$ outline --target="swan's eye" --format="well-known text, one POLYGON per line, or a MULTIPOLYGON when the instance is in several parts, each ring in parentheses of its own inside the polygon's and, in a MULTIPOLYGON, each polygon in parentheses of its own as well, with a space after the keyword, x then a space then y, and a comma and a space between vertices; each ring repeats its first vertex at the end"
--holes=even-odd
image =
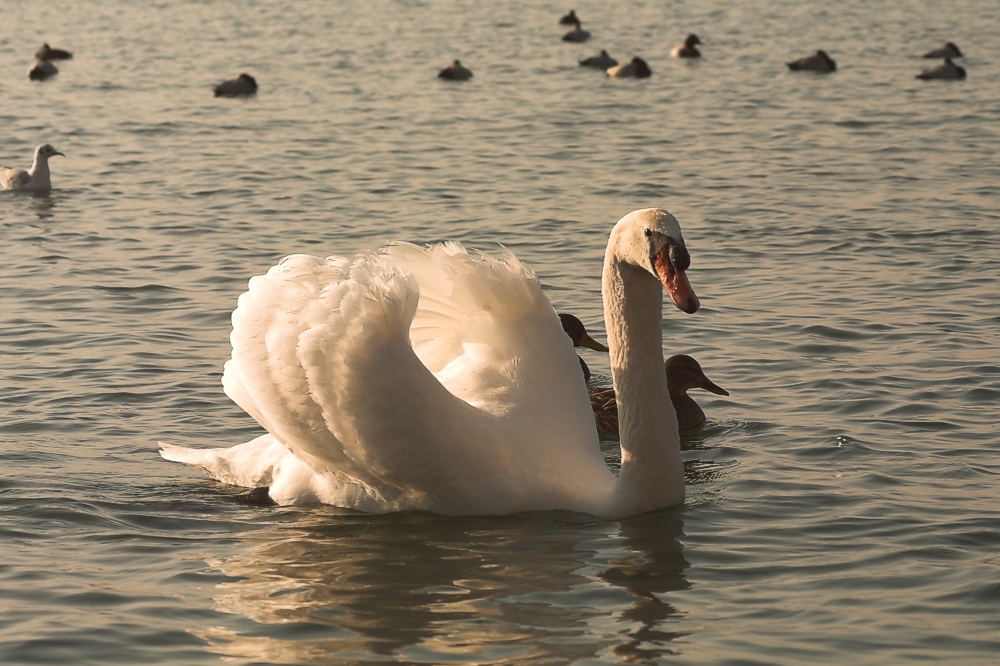
POLYGON ((647 238, 650 238, 652 235, 652 230, 647 228, 648 229, 645 229, 644 233, 647 238))

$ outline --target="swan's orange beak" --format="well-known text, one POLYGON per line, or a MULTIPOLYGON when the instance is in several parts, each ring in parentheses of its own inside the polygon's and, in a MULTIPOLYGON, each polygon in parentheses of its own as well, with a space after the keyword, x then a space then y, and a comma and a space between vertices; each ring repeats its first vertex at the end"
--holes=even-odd
POLYGON ((700 302, 689 282, 684 271, 676 268, 669 257, 670 249, 669 244, 659 252, 654 263, 658 275, 664 287, 677 308, 689 314, 695 313, 700 308, 700 302))

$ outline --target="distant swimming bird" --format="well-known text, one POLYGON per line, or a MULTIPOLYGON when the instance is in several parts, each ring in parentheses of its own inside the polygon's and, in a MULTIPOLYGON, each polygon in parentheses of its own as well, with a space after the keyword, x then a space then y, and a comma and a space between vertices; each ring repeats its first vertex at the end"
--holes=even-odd
POLYGON ((958 46, 952 42, 947 42, 943 47, 929 51, 922 56, 925 58, 949 58, 964 57, 958 46))
POLYGON ((645 78, 651 76, 651 70, 645 60, 639 57, 635 57, 628 63, 619 65, 610 68, 606 70, 607 77, 616 79, 633 77, 638 78, 645 78))
POLYGON ((438 77, 447 80, 462 81, 467 80, 473 77, 472 71, 463 66, 457 58, 450 66, 443 69, 439 72, 438 77))
POLYGON ((42 48, 35 54, 37 60, 41 61, 70 59, 73 57, 72 53, 61 49, 54 49, 50 47, 48 43, 44 43, 42 48))
POLYGON ((818 50, 814 55, 802 58, 785 64, 793 71, 811 71, 824 73, 836 71, 836 63, 824 50, 818 50))
MULTIPOLYGON (((573 342, 574 347, 581 347, 603 352, 609 352, 608 347, 594 340, 588 333, 584 325, 576 316, 566 313, 559 313, 559 317, 564 330, 573 342)), ((591 371, 583 359, 578 356, 585 381, 589 381, 591 376, 591 371)))
POLYGON ((578 61, 581 66, 597 68, 602 70, 606 70, 611 67, 618 65, 618 61, 609 55, 607 51, 602 49, 598 55, 588 57, 578 61))
POLYGON ((28 70, 29 80, 44 80, 58 74, 58 70, 52 62, 47 60, 39 60, 28 70))
POLYGON ((576 14, 575 15, 575 10, 571 9, 567 14, 562 17, 559 22, 562 25, 566 25, 579 24, 580 22, 576 14))
POLYGON ((258 88, 256 80, 250 75, 242 72, 237 78, 225 81, 221 83, 214 88, 214 93, 216 97, 223 96, 227 97, 244 96, 255 94, 258 88))
POLYGON ((966 70, 952 62, 951 58, 945 58, 942 63, 934 67, 928 69, 917 75, 916 78, 924 80, 940 79, 941 80, 964 80, 967 76, 966 70))
POLYGON ((0 189, 7 190, 19 190, 38 191, 51 189, 50 174, 48 163, 49 158, 56 155, 65 155, 49 144, 41 144, 35 149, 33 162, 30 168, 26 171, 22 169, 10 168, 0 166, 0 189))
MULTIPOLYGON (((667 380, 669 397, 676 413, 679 432, 687 431, 699 427, 707 420, 704 411, 686 392, 691 389, 700 388, 715 394, 729 396, 728 392, 715 384, 707 378, 699 363, 692 357, 685 355, 675 355, 667 359, 664 366, 667 380)), ((618 408, 613 387, 601 389, 588 389, 599 435, 614 436, 619 434, 618 408)))
POLYGON ((582 28, 580 23, 575 23, 573 28, 562 37, 563 41, 578 43, 590 39, 591 33, 583 29, 582 28))
POLYGON ((674 57, 684 58, 689 57, 699 57, 702 55, 695 46, 703 43, 699 39, 696 34, 689 34, 684 43, 673 48, 671 55, 674 57))

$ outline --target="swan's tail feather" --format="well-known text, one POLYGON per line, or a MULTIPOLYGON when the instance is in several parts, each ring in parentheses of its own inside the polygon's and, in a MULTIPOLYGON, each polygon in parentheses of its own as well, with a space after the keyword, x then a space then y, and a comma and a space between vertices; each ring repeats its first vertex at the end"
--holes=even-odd
POLYGON ((246 443, 229 448, 193 449, 160 442, 160 456, 167 460, 192 465, 203 469, 213 478, 221 482, 242 487, 254 488, 273 485, 275 469, 289 451, 270 435, 266 434, 246 443))

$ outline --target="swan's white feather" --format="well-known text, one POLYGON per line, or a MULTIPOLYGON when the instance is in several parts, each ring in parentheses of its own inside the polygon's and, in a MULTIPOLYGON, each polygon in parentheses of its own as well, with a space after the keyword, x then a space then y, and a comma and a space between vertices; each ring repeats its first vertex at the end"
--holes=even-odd
POLYGON ((238 447, 201 452, 164 445, 164 458, 197 465, 221 481, 249 487, 267 485, 278 503, 325 502, 366 511, 429 510, 445 513, 504 513, 533 509, 587 509, 596 489, 608 491, 616 480, 602 459, 586 390, 572 346, 533 273, 508 253, 503 260, 469 255, 461 245, 451 243, 424 248, 403 243, 352 258, 293 255, 252 281, 233 315, 232 355, 222 380, 227 394, 270 433, 238 447))

